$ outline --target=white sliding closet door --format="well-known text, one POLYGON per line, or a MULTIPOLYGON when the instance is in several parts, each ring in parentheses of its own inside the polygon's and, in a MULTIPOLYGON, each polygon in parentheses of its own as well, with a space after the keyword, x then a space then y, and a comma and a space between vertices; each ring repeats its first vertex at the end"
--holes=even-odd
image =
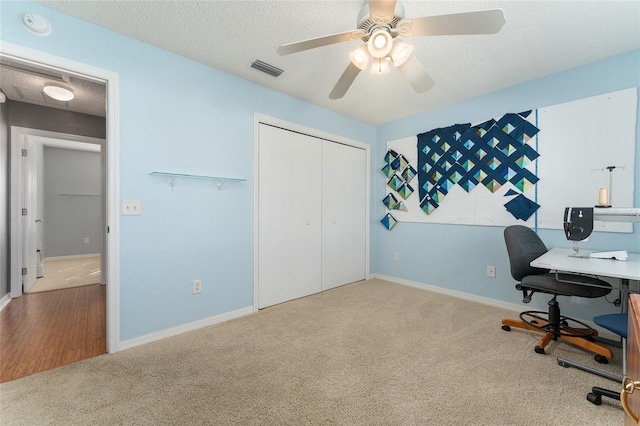
POLYGON ((258 305, 262 308, 321 291, 321 197, 321 177, 322 141, 312 137, 266 125, 259 124, 259 167, 258 192, 259 196, 258 241, 259 250, 258 271, 259 280, 258 305))
POLYGON ((326 290, 341 285, 366 279, 366 170, 367 162, 365 149, 324 141, 322 150, 322 289, 326 290))

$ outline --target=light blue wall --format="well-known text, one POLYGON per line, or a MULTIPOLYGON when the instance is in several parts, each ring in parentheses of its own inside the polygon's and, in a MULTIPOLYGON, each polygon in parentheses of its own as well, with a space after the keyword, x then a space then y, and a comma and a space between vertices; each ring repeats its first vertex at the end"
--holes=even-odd
POLYGON ((119 73, 120 86, 120 198, 142 200, 142 217, 121 216, 120 245, 121 340, 126 340, 250 306, 253 302, 253 119, 256 112, 367 143, 376 143, 376 128, 153 47, 103 29, 30 2, 1 2, 1 40, 119 73), (246 183, 229 183, 219 192, 211 181, 178 180, 173 192, 165 179, 148 175, 153 170, 246 178, 246 183), (49 37, 38 37, 27 32, 20 24, 20 17, 27 12, 39 13, 49 19, 54 31, 49 37), (203 292, 195 297, 191 292, 192 279, 203 279, 203 292))
MULTIPOLYGON (((372 175, 372 186, 378 191, 373 195, 378 202, 372 210, 372 272, 438 286, 508 302, 520 303, 521 295, 512 288, 515 283, 509 275, 508 261, 501 228, 491 227, 405 223, 398 224, 392 231, 388 231, 377 222, 386 212, 380 200, 385 196, 385 180, 382 172, 372 175), (494 279, 486 277, 486 265, 496 265, 498 276, 494 279), (393 260, 393 252, 400 252, 400 263, 393 260)), ((379 169, 384 165, 383 158, 386 151, 386 142, 418 134, 436 128, 464 122, 478 122, 510 112, 518 112, 556 104, 632 87, 640 86, 640 49, 631 52, 436 110, 378 127, 378 144, 372 158, 372 169, 379 169)), ((633 234, 594 233, 582 247, 606 249, 626 249, 633 252, 640 252, 640 225, 635 224, 633 234)), ((562 301, 563 313, 589 319, 595 312, 611 310, 611 305, 604 305, 602 301, 562 301)), ((541 230, 540 235, 549 247, 560 246, 571 247, 561 231, 541 230)), ((637 141, 640 130, 636 128, 635 207, 640 206, 640 153, 637 141)), ((540 297, 534 303, 543 308, 547 298, 540 297)))

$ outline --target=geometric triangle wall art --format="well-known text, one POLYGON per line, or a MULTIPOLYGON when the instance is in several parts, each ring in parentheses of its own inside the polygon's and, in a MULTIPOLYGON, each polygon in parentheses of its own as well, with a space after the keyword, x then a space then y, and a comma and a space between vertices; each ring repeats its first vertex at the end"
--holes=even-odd
MULTIPOLYGON (((519 114, 507 113, 499 119, 494 119, 475 125, 468 123, 439 128, 417 135, 417 145, 418 161, 417 168, 419 200, 433 200, 438 204, 421 205, 423 212, 428 213, 439 206, 442 196, 435 193, 446 184, 458 185, 468 193, 476 188, 484 187, 494 194, 508 182, 522 192, 530 190, 539 179, 533 172, 526 168, 526 159, 534 161, 540 154, 527 142, 539 132, 538 128, 527 120, 530 110, 519 114)), ((506 208, 513 214, 525 216, 530 214, 529 208, 535 208, 520 197, 506 208)))
POLYGON ((387 209, 392 210, 398 202, 398 201, 395 196, 391 193, 389 193, 383 200, 383 204, 385 205, 387 209))
POLYGON ((388 230, 391 230, 395 226, 397 222, 393 216, 389 213, 387 213, 380 221, 384 227, 388 230))

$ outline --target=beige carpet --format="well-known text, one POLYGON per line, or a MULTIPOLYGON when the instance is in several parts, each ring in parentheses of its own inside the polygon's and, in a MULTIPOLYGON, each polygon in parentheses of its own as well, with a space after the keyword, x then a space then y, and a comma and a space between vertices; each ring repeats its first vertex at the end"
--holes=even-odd
MULTIPOLYGON (((605 401, 601 407, 590 404, 585 398, 592 385, 617 388, 617 383, 577 370, 557 366, 557 355, 595 365, 591 354, 565 344, 552 342, 545 356, 533 352, 539 335, 524 331, 504 332, 500 327, 501 318, 514 313, 426 291, 372 279, 262 310, 249 316, 113 354, 108 354, 0 385, 1 425, 455 425, 623 425, 624 414, 618 402, 605 401)), ((603 367, 620 375, 620 360, 603 367)))
POLYGON ((89 256, 45 259, 43 263, 44 276, 35 280, 36 282, 28 293, 34 293, 75 287, 93 284, 100 283, 101 263, 101 259, 100 254, 89 256))

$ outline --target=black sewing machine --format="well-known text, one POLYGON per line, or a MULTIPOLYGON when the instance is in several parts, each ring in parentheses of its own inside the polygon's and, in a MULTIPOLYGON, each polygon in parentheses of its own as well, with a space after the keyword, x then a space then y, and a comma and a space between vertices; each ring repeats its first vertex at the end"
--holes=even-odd
POLYGON ((594 209, 593 207, 566 207, 564 214, 564 229, 565 235, 568 240, 573 242, 573 249, 576 254, 579 250, 579 242, 587 239, 593 231, 594 209))

